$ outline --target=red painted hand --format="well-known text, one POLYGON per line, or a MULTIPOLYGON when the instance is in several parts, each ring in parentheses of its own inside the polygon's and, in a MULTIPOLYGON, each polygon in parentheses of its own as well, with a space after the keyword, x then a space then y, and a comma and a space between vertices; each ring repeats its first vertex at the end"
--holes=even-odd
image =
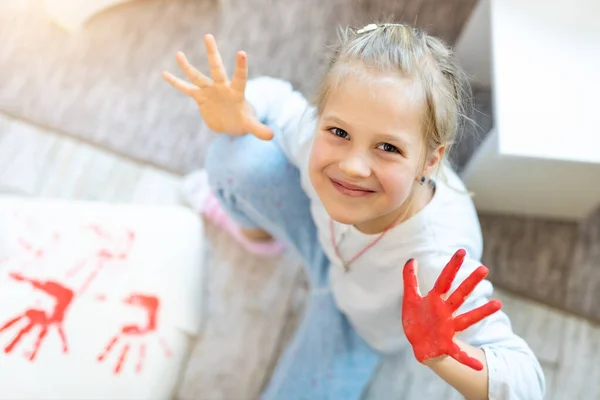
POLYGON ((488 269, 483 266, 478 267, 446 300, 442 297, 449 291, 467 253, 461 248, 454 255, 442 271, 431 291, 425 297, 421 296, 415 271, 416 263, 414 259, 409 260, 405 265, 403 270, 404 290, 402 310, 402 322, 405 333, 412 346, 417 360, 422 363, 426 361, 445 356, 449 356, 461 363, 476 370, 482 370, 483 366, 480 361, 467 355, 454 341, 455 334, 464 330, 499 310, 501 306, 500 300, 493 300, 475 309, 455 317, 452 314, 462 305, 468 296, 487 275, 488 269))

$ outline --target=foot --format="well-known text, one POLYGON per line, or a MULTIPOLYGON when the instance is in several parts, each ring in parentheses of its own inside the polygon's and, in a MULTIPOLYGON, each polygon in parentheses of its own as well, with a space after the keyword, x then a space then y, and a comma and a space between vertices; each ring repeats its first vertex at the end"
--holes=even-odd
POLYGON ((273 236, 268 233, 267 231, 260 229, 253 229, 243 228, 239 227, 241 232, 247 239, 257 241, 266 241, 273 240, 273 236))
POLYGON ((183 189, 184 198, 193 210, 204 216, 207 220, 228 232, 231 236, 249 252, 253 254, 264 256, 277 256, 286 250, 284 244, 277 240, 273 239, 271 235, 261 229, 251 229, 242 227, 230 217, 222 207, 220 202, 214 195, 210 189, 208 182, 208 177, 205 170, 199 170, 185 177, 183 189))

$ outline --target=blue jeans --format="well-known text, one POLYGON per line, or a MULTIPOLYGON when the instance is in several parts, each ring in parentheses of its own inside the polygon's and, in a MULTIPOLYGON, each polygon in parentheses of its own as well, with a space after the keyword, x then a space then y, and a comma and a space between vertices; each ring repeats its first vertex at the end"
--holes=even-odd
POLYGON ((274 141, 263 142, 251 135, 239 137, 220 135, 210 144, 205 164, 209 176, 210 186, 230 216, 245 228, 262 228, 284 242, 302 258, 310 283, 311 289, 303 319, 291 342, 280 359, 262 399, 294 400, 298 399, 323 400, 346 400, 359 399, 367 387, 380 361, 380 356, 364 342, 337 307, 329 287, 328 272, 330 264, 319 243, 316 229, 309 207, 311 202, 301 187, 299 170, 289 162, 284 154, 274 141))

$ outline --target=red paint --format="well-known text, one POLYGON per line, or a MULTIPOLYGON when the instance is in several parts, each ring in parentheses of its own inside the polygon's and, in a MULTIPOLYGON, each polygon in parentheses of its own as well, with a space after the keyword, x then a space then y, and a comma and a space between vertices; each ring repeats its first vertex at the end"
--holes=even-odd
MULTIPOLYGON (((53 232, 50 242, 36 245, 31 241, 23 237, 18 237, 16 241, 21 249, 23 249, 27 257, 21 264, 19 268, 23 269, 42 260, 46 253, 46 249, 56 245, 59 239, 59 233, 53 232)), ((10 257, 6 257, 1 260, 2 263, 10 261, 11 259, 10 257)))
POLYGON ((40 258, 44 256, 44 249, 42 248, 35 248, 35 246, 24 238, 20 237, 18 240, 19 244, 28 252, 32 254, 35 258, 40 258))
POLYGON ((31 352, 27 353, 30 361, 34 360, 39 349, 50 328, 54 326, 58 332, 63 346, 63 351, 65 354, 68 350, 67 340, 62 326, 65 314, 72 301, 75 293, 70 289, 55 281, 43 281, 27 278, 17 273, 11 273, 10 277, 17 281, 30 283, 36 289, 50 296, 56 301, 53 309, 49 314, 44 310, 37 308, 31 308, 26 310, 21 314, 6 322, 0 329, 1 333, 23 319, 28 321, 27 325, 21 329, 15 338, 5 347, 4 352, 7 354, 11 353, 19 342, 36 327, 40 329, 35 343, 31 352))
POLYGON ((119 236, 111 234, 99 225, 95 224, 91 224, 83 228, 86 230, 91 230, 100 240, 100 244, 94 254, 91 254, 88 258, 78 261, 71 269, 67 271, 66 276, 69 278, 76 276, 79 272, 89 265, 94 265, 85 279, 79 290, 79 294, 83 293, 89 286, 105 266, 108 263, 115 261, 122 261, 127 259, 135 241, 135 233, 130 230, 126 230, 124 235, 119 236))
MULTIPOLYGON (((115 375, 121 373, 131 348, 135 348, 137 343, 137 361, 135 369, 138 374, 142 371, 143 363, 146 356, 146 343, 142 340, 146 336, 155 333, 157 329, 157 316, 160 304, 159 299, 155 296, 135 293, 123 300, 123 303, 140 308, 146 313, 146 324, 142 326, 135 324, 126 325, 121 328, 120 332, 111 338, 104 350, 97 358, 97 362, 103 362, 114 349, 117 344, 121 342, 121 349, 114 370, 115 375)), ((163 339, 159 337, 159 343, 167 357, 171 357, 171 352, 163 339)))
POLYGON ((475 288, 487 276, 488 270, 484 265, 479 267, 444 301, 444 296, 449 291, 466 255, 465 250, 460 249, 454 255, 439 276, 432 290, 424 298, 419 294, 417 277, 415 271, 416 262, 412 259, 406 263, 403 270, 404 290, 402 309, 402 322, 405 333, 412 346, 417 360, 422 363, 426 361, 446 356, 450 356, 465 365, 476 370, 482 370, 483 366, 480 361, 467 355, 453 340, 456 333, 460 332, 477 323, 488 316, 500 310, 502 304, 497 300, 493 300, 482 306, 456 317, 452 316, 475 288))
MULTIPOLYGON (((4 349, 5 353, 11 353, 19 343, 29 334, 38 333, 36 340, 31 351, 27 355, 30 361, 34 361, 40 347, 51 327, 55 327, 59 335, 64 353, 68 353, 68 346, 63 324, 68 309, 74 299, 85 290, 108 263, 127 259, 135 241, 135 234, 131 229, 115 235, 97 224, 91 224, 83 227, 83 232, 91 232, 95 240, 90 254, 84 255, 83 259, 75 260, 66 273, 65 278, 70 279, 83 273, 84 281, 77 294, 62 283, 25 277, 19 273, 9 274, 16 281, 29 283, 37 290, 53 298, 55 302, 54 307, 50 312, 45 311, 37 304, 4 323, 0 328, 1 333, 16 325, 22 320, 26 321, 14 338, 4 349)), ((100 362, 104 360, 114 351, 116 361, 114 369, 115 375, 122 371, 128 358, 136 357, 135 372, 141 372, 147 355, 147 339, 150 335, 158 341, 158 345, 168 358, 173 354, 163 338, 157 335, 157 323, 160 300, 154 295, 135 293, 122 300, 126 306, 140 308, 144 313, 146 320, 143 325, 133 324, 124 325, 117 334, 110 338, 103 352, 96 358, 100 362)), ((36 248, 28 238, 22 237, 19 241, 21 252, 29 256, 33 255, 33 263, 48 257, 50 246, 36 248)), ((45 244, 56 245, 59 237, 58 233, 54 233, 50 242, 45 244)), ((107 301, 106 295, 98 292, 94 297, 99 301, 107 301)))

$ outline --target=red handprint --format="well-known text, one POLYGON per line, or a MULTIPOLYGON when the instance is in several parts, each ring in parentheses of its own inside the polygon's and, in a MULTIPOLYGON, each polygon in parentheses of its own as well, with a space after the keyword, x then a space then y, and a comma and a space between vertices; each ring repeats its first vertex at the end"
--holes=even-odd
POLYGON ((54 298, 55 302, 53 310, 49 313, 44 310, 33 308, 27 309, 21 314, 8 321, 0 328, 1 333, 23 319, 29 320, 27 325, 21 329, 17 335, 4 349, 5 353, 10 353, 24 336, 37 326, 41 328, 32 351, 27 354, 30 362, 34 360, 42 342, 46 336, 50 327, 55 326, 62 342, 64 354, 68 351, 68 347, 67 340, 62 325, 66 312, 72 301, 74 296, 74 292, 56 281, 42 281, 23 277, 22 275, 15 273, 11 273, 10 276, 17 281, 28 282, 35 288, 54 298))
POLYGON ((453 318, 453 313, 462 305, 468 296, 483 279, 487 276, 488 270, 484 265, 479 267, 446 299, 442 298, 449 290, 464 260, 466 254, 465 250, 459 249, 442 271, 431 291, 423 298, 419 292, 418 283, 415 271, 416 263, 414 259, 409 260, 405 265, 403 270, 404 290, 402 309, 402 322, 405 333, 411 345, 418 361, 422 362, 444 356, 450 356, 459 362, 476 370, 482 370, 483 366, 480 361, 467 355, 454 341, 455 334, 464 330, 499 310, 501 306, 500 300, 492 300, 484 305, 453 318))
POLYGON ((135 237, 135 233, 130 230, 120 231, 121 235, 117 234, 111 234, 100 226, 95 224, 91 224, 84 227, 84 232, 89 231, 94 235, 93 240, 93 248, 89 250, 92 252, 89 256, 75 263, 74 267, 67 271, 67 277, 74 277, 86 266, 93 262, 93 269, 86 278, 79 290, 79 294, 83 293, 107 263, 112 261, 125 260, 128 256, 133 244, 135 237))
MULTIPOLYGON (((134 306, 140 307, 147 313, 147 323, 143 327, 135 324, 123 326, 120 332, 114 336, 108 343, 104 350, 98 357, 98 362, 103 362, 115 346, 120 340, 124 342, 121 349, 114 371, 115 374, 119 374, 127 357, 129 351, 134 341, 141 337, 154 333, 157 329, 157 317, 159 306, 159 299, 155 296, 134 293, 122 301, 125 303, 134 306)), ((144 360, 146 353, 146 342, 140 341, 138 345, 138 361, 136 365, 136 372, 140 373, 142 369, 144 360)), ((171 352, 167 346, 163 338, 159 337, 159 342, 162 347, 167 357, 171 357, 171 352)))

